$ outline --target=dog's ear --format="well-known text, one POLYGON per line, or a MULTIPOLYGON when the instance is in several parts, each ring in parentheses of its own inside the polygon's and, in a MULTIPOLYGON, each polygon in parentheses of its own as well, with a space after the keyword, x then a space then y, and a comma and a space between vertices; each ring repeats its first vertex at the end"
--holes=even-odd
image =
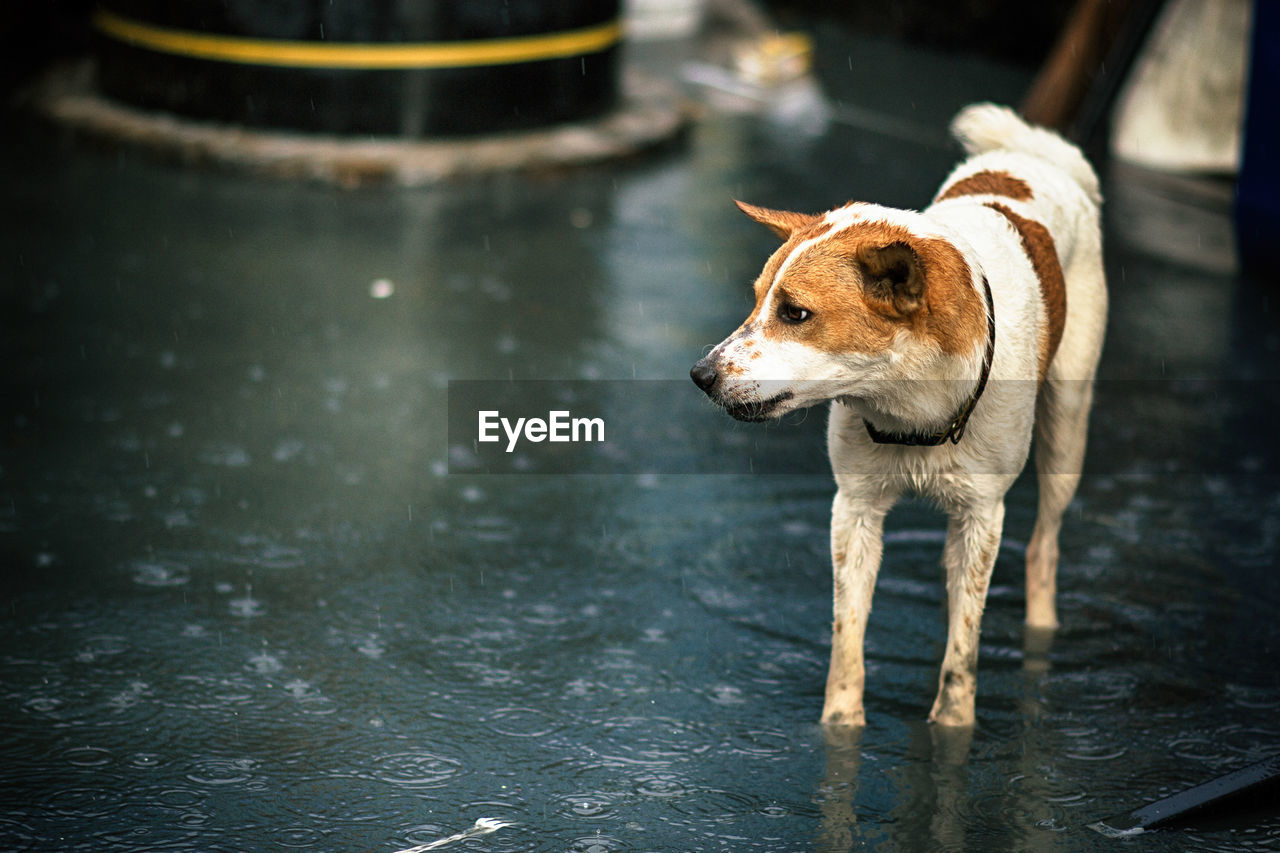
POLYGON ((794 233, 818 222, 822 217, 817 215, 775 210, 756 206, 735 200, 735 204, 749 217, 755 221, 764 225, 785 241, 794 233))
POLYGON ((869 296, 877 302, 891 309, 892 313, 901 316, 910 315, 922 307, 925 300, 925 272, 920 257, 907 242, 893 242, 883 246, 867 245, 859 248, 855 253, 855 262, 863 273, 864 286, 869 296))

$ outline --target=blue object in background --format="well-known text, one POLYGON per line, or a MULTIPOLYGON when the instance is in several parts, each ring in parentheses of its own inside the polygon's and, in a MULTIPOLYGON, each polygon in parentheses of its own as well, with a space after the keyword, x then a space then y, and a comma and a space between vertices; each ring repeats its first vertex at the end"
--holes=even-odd
POLYGON ((1242 160, 1237 187, 1236 208, 1237 231, 1242 268, 1249 272, 1280 272, 1280 263, 1271 245, 1280 234, 1280 131, 1280 3, 1275 0, 1255 0, 1242 160))

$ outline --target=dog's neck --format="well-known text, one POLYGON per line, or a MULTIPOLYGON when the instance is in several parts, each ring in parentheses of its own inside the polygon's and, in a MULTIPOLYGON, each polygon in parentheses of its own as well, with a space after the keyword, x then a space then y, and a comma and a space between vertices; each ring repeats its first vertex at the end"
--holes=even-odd
POLYGON ((953 416, 940 429, 920 430, 879 429, 864 414, 863 421, 869 436, 877 444, 930 447, 941 445, 948 442, 958 444, 963 437, 970 418, 987 385, 994 356, 996 329, 993 298, 988 280, 984 275, 983 282, 987 312, 987 335, 981 371, 975 385, 953 416))

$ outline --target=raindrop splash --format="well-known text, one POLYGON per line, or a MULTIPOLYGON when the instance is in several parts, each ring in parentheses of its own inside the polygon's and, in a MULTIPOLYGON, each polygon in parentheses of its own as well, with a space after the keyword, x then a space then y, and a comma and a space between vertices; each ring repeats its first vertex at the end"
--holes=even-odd
POLYGON ((513 825, 494 818, 479 818, 469 829, 435 841, 397 851, 397 853, 419 853, 440 848, 453 843, 488 834, 513 825))

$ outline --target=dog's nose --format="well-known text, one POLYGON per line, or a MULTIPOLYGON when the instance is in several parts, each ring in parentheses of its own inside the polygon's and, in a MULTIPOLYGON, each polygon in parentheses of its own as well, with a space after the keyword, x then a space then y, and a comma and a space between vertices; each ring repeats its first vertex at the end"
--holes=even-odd
POLYGON ((691 369, 690 375, 695 384, 705 392, 709 392, 716 382, 718 378, 717 372, 708 359, 704 358, 696 363, 691 369))

